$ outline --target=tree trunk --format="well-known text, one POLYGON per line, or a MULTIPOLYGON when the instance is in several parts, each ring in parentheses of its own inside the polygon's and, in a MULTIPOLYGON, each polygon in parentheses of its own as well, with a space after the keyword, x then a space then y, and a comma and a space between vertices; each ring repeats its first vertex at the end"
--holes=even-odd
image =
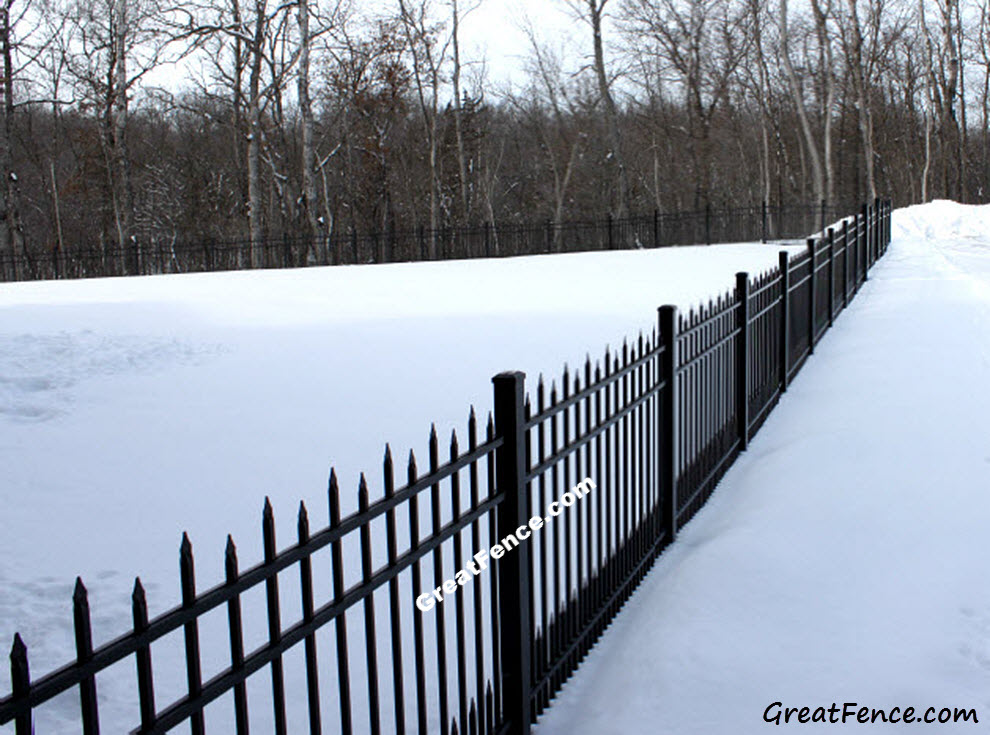
POLYGON ((299 64, 297 87, 302 129, 301 172, 302 184, 301 201, 307 237, 314 256, 319 262, 327 262, 327 253, 319 251, 320 236, 317 218, 317 203, 315 173, 314 136, 314 122, 309 87, 311 41, 309 23, 309 0, 299 0, 298 15, 299 35, 299 64))
POLYGON ((604 107, 608 140, 611 156, 617 171, 618 200, 616 213, 619 218, 627 216, 629 208, 629 194, 628 177, 622 149, 617 110, 611 90, 605 66, 602 35, 602 19, 604 6, 608 0, 587 0, 587 6, 593 33, 594 55, 594 65, 599 93, 604 107))
POLYGON ((10 7, 13 0, 3 0, 0 10, 0 48, 3 58, 3 103, 0 107, 0 193, 0 256, 10 255, 12 259, 12 274, 15 281, 19 276, 17 261, 18 254, 23 252, 24 244, 18 208, 18 189, 16 175, 12 168, 12 121, 14 108, 13 97, 13 55, 10 19, 10 7))
POLYGON ((780 11, 781 56, 789 87, 796 109, 812 171, 813 184, 816 203, 825 198, 824 177, 821 160, 805 106, 801 88, 790 57, 790 51, 787 0, 781 0, 780 11))
POLYGON ((259 267, 264 266, 263 235, 263 197, 261 175, 261 108, 260 93, 266 8, 264 0, 256 0, 255 16, 255 30, 251 51, 248 104, 248 148, 247 152, 249 233, 251 253, 251 267, 259 267))
POLYGON ((133 193, 127 135, 129 109, 127 96, 128 90, 127 67, 127 37, 128 31, 127 0, 115 0, 114 11, 114 21, 115 31, 113 35, 115 69, 114 74, 115 88, 113 94, 112 119, 112 153, 114 161, 116 200, 115 214, 118 243, 122 258, 127 259, 131 249, 135 247, 133 239, 133 193))
POLYGON ((459 172, 462 222, 466 222, 470 215, 466 160, 462 128, 461 90, 460 85, 461 66, 459 48, 459 17, 457 0, 452 0, 452 26, 453 68, 452 79, 454 99, 454 110, 455 133, 459 172))
MULTIPOLYGON (((863 44, 863 37, 857 10, 857 0, 847 0, 849 11, 849 30, 852 40, 851 46, 847 49, 856 102, 868 198, 872 200, 877 194, 874 166, 874 149, 871 107, 865 76, 862 54, 863 44)), ((876 18, 873 22, 880 22, 876 18)))

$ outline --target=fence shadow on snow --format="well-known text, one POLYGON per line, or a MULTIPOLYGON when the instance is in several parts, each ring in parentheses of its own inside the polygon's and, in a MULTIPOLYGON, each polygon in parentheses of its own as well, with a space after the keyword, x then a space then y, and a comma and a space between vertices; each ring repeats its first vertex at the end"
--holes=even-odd
POLYGON ((433 431, 424 467, 411 452, 402 471, 386 450, 379 494, 361 477, 358 511, 341 518, 340 490, 331 472, 328 526, 311 532, 307 509, 300 506, 297 540, 279 551, 270 504, 263 514, 264 560, 241 571, 233 541, 228 538, 225 582, 202 593, 196 590, 192 547, 186 537, 180 549, 181 606, 150 620, 141 580, 134 583, 132 631, 94 650, 86 588, 78 580, 73 600, 76 660, 35 680, 30 675, 26 646, 18 634, 10 655, 12 693, 0 700, 0 725, 13 722, 17 735, 31 734, 36 710, 69 690, 78 690, 82 732, 99 732, 98 676, 117 662, 130 661, 137 682, 132 733, 162 733, 188 722, 194 735, 219 721, 218 731, 420 733, 526 733, 628 599, 660 553, 710 496, 719 480, 762 424, 835 317, 849 303, 890 241, 890 201, 878 201, 807 242, 807 250, 794 258, 781 251, 779 267, 757 276, 738 274, 735 288, 688 315, 661 306, 656 331, 546 385, 541 380, 529 396, 521 372, 494 376, 494 414, 481 423, 471 412, 465 443, 454 433, 444 454, 433 431), (446 600, 425 612, 412 602, 455 576, 475 554, 520 529, 585 476, 597 487, 446 600), (170 635, 182 637, 182 695, 162 706, 151 649, 170 635), (212 610, 224 617, 226 662, 204 671, 199 624, 212 610), (253 649, 245 645, 245 620, 261 610, 241 603, 252 591, 263 595, 265 638, 253 649), (299 589, 299 608, 283 606, 280 581, 299 589))

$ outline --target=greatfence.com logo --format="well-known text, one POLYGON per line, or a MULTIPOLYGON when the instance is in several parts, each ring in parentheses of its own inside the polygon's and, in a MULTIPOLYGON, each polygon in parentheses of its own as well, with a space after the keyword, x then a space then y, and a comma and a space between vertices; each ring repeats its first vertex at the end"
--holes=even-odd
POLYGON ((912 707, 894 707, 889 710, 872 708, 855 703, 845 702, 841 707, 833 702, 830 707, 784 707, 780 701, 770 704, 765 710, 763 716, 764 721, 775 725, 817 723, 844 724, 850 721, 859 724, 894 723, 915 723, 942 724, 960 722, 971 722, 975 724, 979 722, 975 709, 929 707, 925 709, 912 707))
POLYGON ((564 508, 569 508, 597 487, 590 478, 585 478, 558 499, 548 504, 545 516, 532 516, 527 524, 519 527, 515 531, 491 546, 489 550, 480 550, 472 555, 472 561, 468 562, 465 568, 457 571, 453 578, 446 580, 432 591, 423 593, 416 598, 416 606, 423 611, 429 611, 439 602, 444 602, 444 595, 451 595, 487 568, 487 559, 498 560, 525 541, 535 532, 561 514, 564 508))

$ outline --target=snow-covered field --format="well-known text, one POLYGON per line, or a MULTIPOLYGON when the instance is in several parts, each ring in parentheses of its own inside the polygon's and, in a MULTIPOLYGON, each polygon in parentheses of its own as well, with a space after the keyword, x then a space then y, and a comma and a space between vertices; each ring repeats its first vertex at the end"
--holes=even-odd
MULTIPOLYGON (((95 639, 100 643, 129 629, 132 579, 141 575, 153 614, 178 603, 178 541, 187 529, 196 552, 199 589, 220 582, 226 533, 238 542, 242 569, 261 558, 260 516, 265 495, 271 495, 282 545, 294 539, 297 503, 307 501, 315 528, 327 524, 325 488, 330 465, 335 464, 344 490, 344 512, 356 506, 357 475, 368 470, 375 491, 385 441, 402 458, 411 447, 422 457, 431 420, 443 437, 464 426, 471 402, 485 415, 491 404, 490 376, 506 368, 557 374, 565 360, 574 363, 653 326, 657 305, 671 302, 687 307, 731 287, 737 270, 759 271, 776 265, 778 246, 741 245, 474 261, 0 285, 0 644, 5 648, 18 630, 29 647, 32 675, 40 675, 72 658, 71 597, 75 576, 80 574, 90 589, 95 639)), ((8 667, 0 665, 0 693, 9 691, 8 667)), ((77 698, 68 693, 66 717, 74 716, 77 698)))
MULTIPOLYGON (((442 437, 463 426, 469 404, 488 412, 491 375, 506 368, 551 373, 653 325, 656 305, 673 302, 685 308, 731 287, 735 271, 768 269, 777 263, 777 246, 742 245, 475 261, 0 285, 0 646, 19 630, 30 649, 33 676, 67 661, 73 653, 70 601, 75 574, 89 585, 97 643, 127 630, 134 575, 145 581, 153 614, 178 602, 178 545, 183 529, 193 538, 200 589, 220 581, 226 532, 238 541, 242 568, 260 559, 260 513, 265 495, 272 496, 282 545, 294 538, 296 503, 306 500, 315 526, 326 524, 325 485, 330 464, 336 465, 349 511, 359 470, 376 479, 385 440, 401 458, 411 446, 421 455, 432 420, 442 437)), ((990 719, 990 482, 990 447, 985 426, 990 397, 990 209, 938 203, 894 213, 894 244, 709 503, 669 549, 538 726, 539 734, 764 731, 763 711, 774 700, 790 706, 856 702, 873 707, 974 707, 982 723, 957 726, 961 732, 979 732, 990 719)), ((0 693, 10 691, 7 668, 0 665, 0 693)))

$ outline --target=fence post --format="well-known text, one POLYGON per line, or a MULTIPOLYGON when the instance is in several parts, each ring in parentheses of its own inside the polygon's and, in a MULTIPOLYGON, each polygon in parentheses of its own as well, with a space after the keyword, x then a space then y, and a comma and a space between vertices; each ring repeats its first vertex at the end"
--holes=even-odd
POLYGON ((613 225, 613 217, 610 211, 607 216, 607 242, 608 250, 614 250, 613 225))
POLYGON ((834 276, 835 272, 834 263, 835 258, 834 253, 834 229, 830 227, 827 231, 828 255, 828 280, 829 286, 827 298, 828 318, 828 325, 830 329, 833 325, 834 319, 834 297, 835 281, 834 276))
POLYGON ((789 297, 790 283, 789 252, 781 250, 779 254, 779 268, 781 276, 781 302, 780 306, 781 312, 779 342, 779 368, 780 372, 779 379, 781 392, 786 392, 788 383, 790 347, 789 343, 790 329, 790 301, 789 297))
POLYGON ((816 261, 815 252, 816 246, 814 238, 809 238, 807 242, 809 253, 809 307, 808 311, 809 333, 809 355, 814 353, 815 340, 816 284, 817 277, 816 270, 816 261))
POLYGON ((678 412, 678 398, 677 369, 678 365, 677 334, 678 319, 676 306, 666 305, 659 308, 659 332, 663 347, 663 357, 661 363, 661 378, 664 385, 661 405, 659 434, 660 438, 660 458, 661 531, 665 534, 668 545, 675 540, 677 533, 678 504, 677 500, 678 412))
POLYGON ((826 200, 823 198, 820 202, 820 232, 824 233, 826 222, 826 200))
POLYGON ((659 231, 659 209, 655 208, 654 210, 653 223, 653 238, 654 248, 658 248, 660 246, 659 231))
POLYGON ((484 249, 485 257, 490 257, 490 224, 487 220, 484 224, 484 249))
MULTIPOLYGON (((499 560, 498 568, 499 611, 502 672, 502 692, 504 720, 510 724, 510 735, 529 735, 531 725, 531 667, 532 631, 530 589, 530 545, 523 543, 499 560)), ((494 377, 494 416, 497 435, 504 441, 496 455, 496 475, 497 491, 505 496, 497 511, 498 539, 505 538, 527 524, 530 516, 525 485, 524 372, 503 372, 494 377)))
POLYGON ((863 272, 863 282, 868 280, 869 257, 868 253, 869 249, 869 232, 870 228, 869 205, 865 203, 862 207, 863 233, 862 254, 861 252, 863 272))
POLYGON ((705 239, 706 245, 711 245, 711 207, 710 202, 706 202, 705 209, 705 239))
POLYGON ((768 214, 767 210, 768 206, 766 199, 762 200, 761 225, 761 240, 763 243, 767 243, 768 231, 768 214))
POLYGON ((739 331, 736 347, 735 371, 736 375, 736 409, 737 427, 741 450, 748 448, 749 428, 749 328, 749 276, 747 272, 738 272, 736 276, 737 311, 736 326, 739 331))
POLYGON ((545 253, 552 253, 552 223, 550 219, 547 219, 545 225, 545 253))
POLYGON ((843 220, 842 230, 843 248, 843 279, 842 283, 843 309, 848 306, 848 291, 849 269, 849 218, 843 220))
POLYGON ((887 234, 886 232, 887 245, 889 246, 890 242, 892 238, 892 209, 893 211, 892 199, 888 199, 887 224, 887 234))

